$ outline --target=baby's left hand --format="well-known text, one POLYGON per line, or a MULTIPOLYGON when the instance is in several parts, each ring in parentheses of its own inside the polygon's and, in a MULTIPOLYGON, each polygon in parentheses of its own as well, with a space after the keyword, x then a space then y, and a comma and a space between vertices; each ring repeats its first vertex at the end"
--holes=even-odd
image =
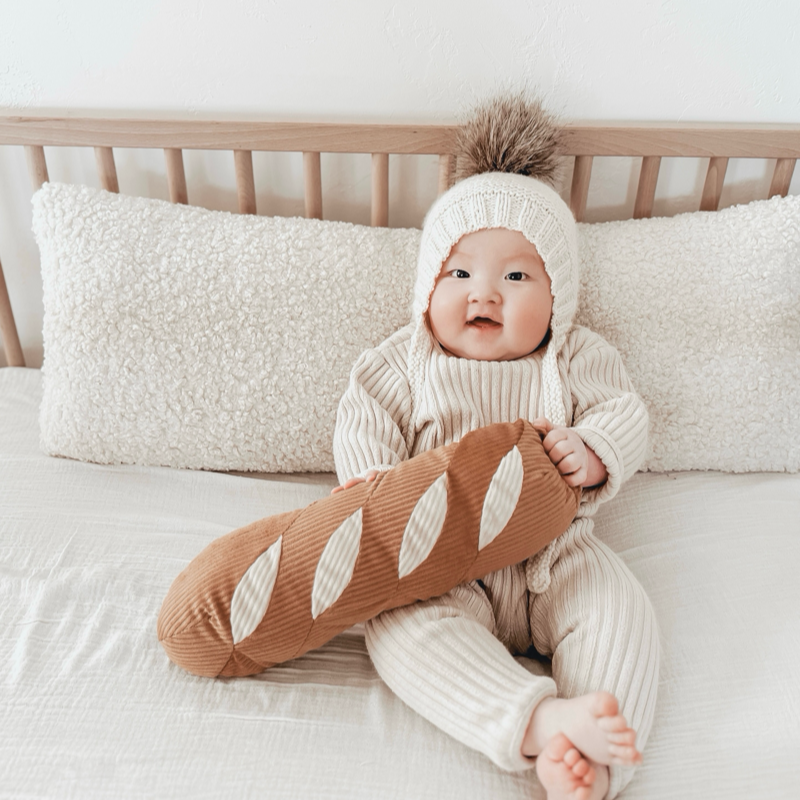
POLYGON ((543 440, 544 450, 570 487, 581 487, 586 483, 588 475, 589 457, 585 444, 575 431, 571 428, 559 425, 553 425, 547 418, 539 417, 532 423, 540 434, 545 434, 543 440))

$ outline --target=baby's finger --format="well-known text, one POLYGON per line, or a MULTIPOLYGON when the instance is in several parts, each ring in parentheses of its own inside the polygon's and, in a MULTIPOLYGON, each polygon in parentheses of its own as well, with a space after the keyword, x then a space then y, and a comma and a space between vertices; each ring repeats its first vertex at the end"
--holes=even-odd
POLYGON ((542 438, 546 437, 549 432, 553 429, 553 424, 545 417, 537 417, 532 423, 533 427, 540 436, 542 438))
POLYGON ((347 480, 344 484, 334 488, 330 494, 334 494, 342 490, 348 489, 364 481, 366 479, 359 477, 354 477, 347 480))
POLYGON ((567 474, 561 474, 568 486, 573 488, 583 486, 586 481, 588 473, 587 469, 582 467, 574 472, 567 474))
POLYGON ((562 441, 566 440, 568 436, 567 429, 563 427, 556 427, 551 430, 543 440, 543 445, 546 453, 550 454, 552 448, 562 441))
POLYGON ((562 475, 566 475, 571 474, 581 469, 584 465, 576 453, 570 453, 563 458, 556 464, 557 468, 562 475))
MULTIPOLYGON (((575 452, 574 446, 566 437, 561 439, 555 438, 548 443, 545 439, 545 450, 553 463, 558 464, 561 460, 575 452)), ((557 431, 550 435, 556 437, 559 432, 557 431)))

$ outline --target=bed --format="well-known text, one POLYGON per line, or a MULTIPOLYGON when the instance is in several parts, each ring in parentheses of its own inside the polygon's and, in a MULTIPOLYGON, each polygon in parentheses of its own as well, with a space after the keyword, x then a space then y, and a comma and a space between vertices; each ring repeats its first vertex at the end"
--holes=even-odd
MULTIPOLYGON (((214 538, 255 519, 302 506, 329 493, 337 481, 329 469, 295 469, 224 469, 218 464, 192 469, 137 463, 95 463, 83 453, 55 458, 42 443, 42 407, 58 372, 26 368, 0 267, 0 329, 9 366, 0 370, 0 667, 2 675, 0 742, 0 796, 39 797, 504 798, 543 797, 534 773, 506 774, 483 757, 445 736, 395 698, 372 669, 359 625, 319 649, 248 679, 210 679, 193 676, 170 663, 156 639, 156 620, 162 600, 178 572, 214 538)), ((754 459, 732 469, 736 454, 721 453, 717 462, 689 461, 678 469, 667 448, 597 513, 597 534, 619 553, 648 592, 659 620, 663 651, 656 718, 642 764, 623 798, 795 797, 800 748, 800 687, 796 667, 800 650, 800 493, 797 376, 797 282, 778 288, 788 337, 766 385, 745 379, 731 394, 757 398, 768 414, 767 394, 779 396, 786 451, 764 462, 748 418, 737 424, 735 438, 754 459)), ((322 220, 321 152, 372 153, 372 227, 387 228, 389 153, 438 155, 440 192, 453 180, 452 126, 237 123, 2 117, 0 144, 25 147, 34 190, 49 182, 43 146, 95 147, 101 187, 111 196, 119 192, 113 149, 135 147, 164 148, 171 203, 181 207, 189 202, 181 152, 187 148, 234 150, 240 215, 256 215, 252 151, 303 151, 306 219, 322 220)), ((717 215, 728 158, 775 158, 769 197, 787 196, 800 143, 798 126, 572 125, 568 126, 564 159, 571 165, 570 205, 578 221, 584 217, 594 159, 609 155, 642 158, 632 218, 651 218, 661 160, 670 157, 709 158, 699 208, 717 215)), ((800 277, 797 249, 789 249, 781 266, 800 277)), ((547 672, 547 662, 519 657, 528 669, 547 672)))

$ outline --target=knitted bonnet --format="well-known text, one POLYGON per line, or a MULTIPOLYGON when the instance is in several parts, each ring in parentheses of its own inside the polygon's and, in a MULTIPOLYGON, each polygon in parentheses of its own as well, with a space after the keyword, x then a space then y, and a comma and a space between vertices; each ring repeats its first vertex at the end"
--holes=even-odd
POLYGON ((457 146, 458 181, 437 200, 426 216, 422 232, 412 312, 413 332, 409 347, 408 364, 412 403, 409 446, 414 435, 426 365, 435 343, 427 321, 429 301, 442 265, 461 236, 481 229, 502 227, 520 232, 537 248, 550 278, 553 301, 549 338, 542 362, 542 388, 544 415, 555 424, 567 424, 557 359, 572 323, 578 296, 578 256, 576 224, 570 209, 547 182, 552 180, 557 167, 559 129, 552 117, 543 110, 541 104, 518 95, 500 97, 479 107, 459 130, 457 146))

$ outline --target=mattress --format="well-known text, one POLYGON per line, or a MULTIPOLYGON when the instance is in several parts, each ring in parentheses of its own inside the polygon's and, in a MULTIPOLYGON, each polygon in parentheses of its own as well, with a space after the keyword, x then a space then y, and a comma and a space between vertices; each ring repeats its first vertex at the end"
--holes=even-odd
MULTIPOLYGON (((542 798, 534 773, 505 773, 483 756, 454 741, 404 706, 382 683, 370 663, 359 625, 318 650, 252 678, 209 679, 192 676, 169 662, 156 638, 156 617, 173 578, 212 539, 256 518, 302 506, 330 492, 334 475, 248 476, 162 468, 94 465, 44 456, 37 445, 41 372, 7 367, 0 375, 0 797, 429 798, 542 798)), ((783 474, 637 474, 598 515, 598 534, 622 556, 654 601, 664 647, 656 719, 642 765, 623 798, 796 797, 797 755, 800 750, 800 579, 800 476, 783 474)), ((519 659, 530 670, 543 670, 541 663, 519 659)))

